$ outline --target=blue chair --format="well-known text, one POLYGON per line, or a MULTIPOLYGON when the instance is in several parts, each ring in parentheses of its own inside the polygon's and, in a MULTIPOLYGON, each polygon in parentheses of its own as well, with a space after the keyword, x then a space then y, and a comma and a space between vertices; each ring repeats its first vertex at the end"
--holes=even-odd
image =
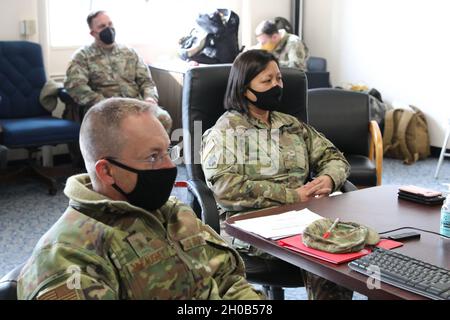
POLYGON ((40 92, 46 82, 46 77, 41 48, 39 44, 23 41, 0 41, 0 148, 5 149, 11 149, 26 148, 29 153, 29 165, 14 172, 8 172, 0 174, 0 182, 11 180, 24 175, 33 175, 48 185, 50 194, 56 194, 56 180, 50 176, 49 171, 33 164, 31 160, 33 153, 43 146, 48 146, 78 141, 80 125, 72 121, 56 118, 41 105, 39 101, 40 92))

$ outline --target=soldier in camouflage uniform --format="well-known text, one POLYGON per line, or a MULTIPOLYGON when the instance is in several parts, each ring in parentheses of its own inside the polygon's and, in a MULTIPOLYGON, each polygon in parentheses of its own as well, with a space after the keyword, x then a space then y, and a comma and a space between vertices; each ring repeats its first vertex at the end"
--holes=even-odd
MULTIPOLYGON (((65 117, 81 121, 85 111, 98 102, 108 97, 126 97, 140 99, 157 104, 158 100, 157 90, 147 67, 143 61, 133 49, 115 42, 115 30, 109 16, 103 11, 98 11, 89 15, 87 19, 91 35, 96 40, 93 44, 80 48, 74 55, 67 70, 64 87, 78 106, 68 106, 65 117), (80 107, 85 110, 71 110, 80 107)), ((168 112, 158 107, 157 116, 167 131, 171 129, 172 121, 168 112)))
MULTIPOLYGON (((314 197, 323 197, 340 188, 349 174, 349 164, 332 143, 310 126, 289 115, 274 111, 280 104, 283 84, 276 58, 271 54, 263 50, 250 50, 237 57, 231 70, 225 97, 225 107, 228 111, 219 118, 214 126, 205 132, 203 137, 201 156, 202 166, 208 186, 213 191, 218 204, 227 216, 251 210, 307 201, 314 197), (316 172, 316 178, 308 183, 310 171, 316 172)), ((302 271, 305 285, 310 299, 351 299, 352 292, 333 283, 309 273, 302 271)), ((262 258, 273 258, 234 238, 233 243, 242 254, 248 270, 256 255, 262 258)))
POLYGON ((170 142, 167 134, 155 116, 155 106, 135 99, 123 98, 110 98, 99 103, 88 111, 81 126, 80 144, 88 173, 69 178, 64 192, 70 199, 69 206, 62 216, 40 240, 20 273, 17 290, 19 299, 257 299, 265 298, 246 281, 243 263, 238 253, 208 226, 197 219, 193 211, 174 197, 169 197, 176 175, 176 167, 172 161, 175 153, 167 152, 170 142))
POLYGON ((274 21, 270 20, 265 20, 258 25, 255 32, 258 43, 253 49, 262 49, 270 52, 278 59, 280 67, 288 67, 297 68, 303 71, 307 71, 306 62, 308 58, 308 48, 300 38, 296 35, 287 33, 284 29, 278 29, 274 21))

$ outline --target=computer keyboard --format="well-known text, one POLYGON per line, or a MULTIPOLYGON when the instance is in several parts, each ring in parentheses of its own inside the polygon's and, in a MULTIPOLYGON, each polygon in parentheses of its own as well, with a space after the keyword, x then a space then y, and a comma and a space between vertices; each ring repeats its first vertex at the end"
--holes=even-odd
POLYGON ((373 266, 378 267, 380 272, 380 281, 432 299, 445 300, 450 300, 450 270, 432 265, 396 252, 376 247, 375 247, 372 253, 353 261, 348 264, 349 268, 356 271, 369 276, 376 277, 376 271, 379 270, 373 266))

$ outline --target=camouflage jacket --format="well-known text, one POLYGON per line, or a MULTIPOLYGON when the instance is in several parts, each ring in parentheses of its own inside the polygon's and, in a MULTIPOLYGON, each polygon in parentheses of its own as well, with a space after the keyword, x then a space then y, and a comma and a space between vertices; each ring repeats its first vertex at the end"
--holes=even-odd
POLYGON ((39 241, 19 277, 17 290, 19 299, 231 299, 258 299, 264 297, 254 290, 244 277, 244 265, 236 251, 231 248, 209 227, 196 218, 192 210, 173 197, 161 208, 152 212, 148 212, 123 201, 113 201, 91 190, 88 175, 78 175, 68 179, 65 193, 70 199, 70 206, 61 217, 39 241))
MULTIPOLYGON (((67 71, 64 86, 77 105, 67 104, 64 113, 63 118, 82 123, 81 122, 87 110, 96 103, 106 98, 113 97, 124 97, 141 99, 154 98, 157 102, 158 98, 157 90, 147 67, 142 60, 134 50, 122 45, 115 44, 111 51, 104 50, 93 43, 92 45, 81 48, 74 54, 67 71)), ((172 119, 167 111, 158 106, 156 110, 156 115, 168 133, 172 126, 172 119)))
MULTIPOLYGON (((278 30, 281 35, 281 39, 279 43, 276 47, 271 53, 278 59, 280 67, 288 67, 295 68, 299 69, 303 71, 307 71, 307 67, 306 62, 309 55, 309 51, 307 47, 301 39, 296 35, 287 33, 284 29, 278 30)), ((261 49, 260 44, 254 47, 257 49, 261 49)))
POLYGON ((148 68, 143 61, 134 50, 123 45, 115 44, 111 51, 105 50, 93 43, 89 46, 83 47, 76 51, 67 69, 64 87, 77 104, 84 106, 89 107, 105 98, 114 97, 125 97, 143 99, 150 97, 157 99, 157 91, 155 85, 150 76, 148 68))
POLYGON ((335 190, 339 189, 346 179, 349 172, 349 164, 332 143, 310 126, 301 122, 295 117, 279 112, 271 112, 270 117, 271 127, 255 118, 235 111, 230 111, 221 116, 213 127, 205 132, 203 136, 201 155, 202 166, 208 186, 212 189, 218 203, 223 210, 230 213, 293 203, 298 201, 298 195, 295 189, 301 187, 308 179, 311 170, 317 175, 327 175, 331 177, 334 183, 335 190))

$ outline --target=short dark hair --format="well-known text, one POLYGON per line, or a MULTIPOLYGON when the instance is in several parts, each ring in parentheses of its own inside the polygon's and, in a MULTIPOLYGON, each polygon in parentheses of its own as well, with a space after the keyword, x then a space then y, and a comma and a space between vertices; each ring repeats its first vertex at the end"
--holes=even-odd
POLYGON ((101 10, 98 11, 96 11, 89 14, 87 18, 87 21, 89 28, 92 28, 92 23, 93 19, 95 19, 98 15, 103 14, 107 11, 101 10))
POLYGON ((262 35, 260 34, 265 34, 269 36, 271 36, 274 34, 279 33, 278 27, 274 20, 264 20, 256 27, 256 31, 255 32, 257 36, 262 35))
POLYGON ((227 87, 224 99, 224 106, 226 110, 235 110, 241 113, 248 113, 248 102, 244 95, 249 86, 251 81, 261 72, 266 68, 270 61, 274 61, 278 64, 278 60, 270 53, 264 50, 249 50, 238 55, 233 64, 229 75, 227 87))
POLYGON ((135 115, 139 115, 147 112, 156 113, 154 105, 147 102, 131 98, 124 98, 114 97, 100 101, 89 109, 83 119, 80 130, 79 143, 84 162, 92 181, 96 181, 95 166, 96 161, 105 157, 120 157, 120 153, 126 143, 126 140, 121 133, 121 125, 125 118, 135 115))

